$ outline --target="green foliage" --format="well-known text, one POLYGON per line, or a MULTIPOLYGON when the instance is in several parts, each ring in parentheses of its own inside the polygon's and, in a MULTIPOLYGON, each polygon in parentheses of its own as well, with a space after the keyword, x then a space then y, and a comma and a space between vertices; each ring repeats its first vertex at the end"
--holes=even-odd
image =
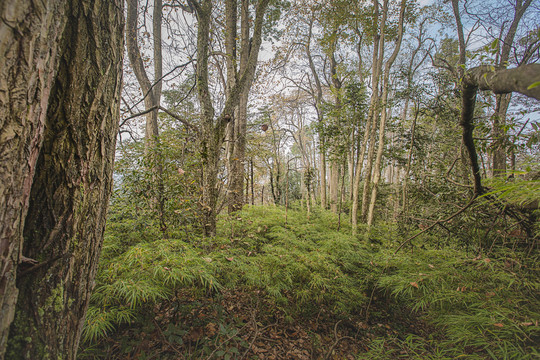
POLYGON ((538 295, 539 284, 535 267, 531 268, 508 253, 500 254, 498 258, 470 258, 460 251, 447 248, 443 250, 427 250, 417 253, 413 256, 402 254, 383 256, 385 268, 377 283, 380 288, 386 289, 401 302, 405 302, 414 310, 426 312, 433 323, 444 329, 445 339, 438 343, 448 351, 445 358, 467 357, 472 351, 480 353, 479 358, 483 358, 487 355, 493 359, 522 359, 533 358, 535 351, 535 344, 540 335, 539 328, 533 324, 539 316, 540 302, 538 295))
MULTIPOLYGON (((84 334, 89 342, 111 333, 115 325, 132 321, 146 311, 148 307, 172 296, 180 290, 188 288, 201 292, 215 292, 221 289, 258 290, 283 310, 313 315, 323 304, 337 314, 345 314, 359 310, 365 304, 367 283, 371 276, 364 260, 370 257, 371 250, 360 244, 357 238, 336 231, 337 217, 325 212, 312 214, 312 222, 308 223, 304 212, 290 210, 286 224, 284 209, 264 207, 249 207, 231 217, 221 217, 218 235, 214 238, 199 239, 190 244, 178 239, 162 239, 157 236, 154 240, 126 241, 125 224, 110 223, 107 231, 104 260, 100 267, 84 334)), ((141 237, 147 237, 148 231, 141 231, 141 237)))
POLYGON ((191 134, 183 127, 179 127, 169 119, 162 119, 162 132, 157 145, 151 152, 145 152, 144 141, 134 141, 123 145, 120 150, 115 165, 115 187, 111 201, 109 216, 112 221, 113 226, 117 226, 119 222, 123 222, 125 226, 132 225, 139 228, 143 227, 150 229, 155 222, 161 222, 163 227, 184 230, 197 224, 200 217, 198 204, 200 165, 195 156, 194 143, 191 134), (157 206, 156 199, 162 199, 162 205, 157 206))
MULTIPOLYGON (((103 260, 100 267, 84 333, 87 344, 92 344, 115 331, 118 325, 135 322, 139 328, 146 322, 154 307, 165 300, 177 299, 187 289, 195 297, 206 294, 218 298, 222 291, 234 291, 265 298, 264 303, 273 305, 292 318, 300 316, 312 317, 323 307, 338 317, 346 318, 365 312, 374 319, 381 314, 380 306, 388 310, 394 305, 410 309, 437 328, 431 335, 421 335, 404 331, 376 337, 369 345, 370 350, 359 359, 451 359, 460 357, 471 359, 531 359, 538 355, 534 345, 540 337, 536 322, 540 315, 539 283, 535 259, 497 247, 490 257, 471 256, 459 247, 441 246, 439 236, 427 235, 417 240, 425 242, 414 252, 404 251, 394 254, 395 245, 402 241, 399 227, 384 224, 366 229, 366 236, 352 237, 350 225, 346 223, 337 232, 337 215, 315 209, 309 219, 304 211, 289 210, 286 218, 284 208, 253 206, 231 215, 220 216, 217 237, 209 238, 192 237, 190 242, 174 238, 162 239, 155 224, 150 223, 145 227, 123 220, 109 222, 103 260), (372 298, 375 291, 382 294, 382 299, 372 298)), ((180 345, 187 330, 170 325, 163 334, 180 345)), ((220 322, 220 336, 237 338, 237 327, 220 322)), ((206 354, 211 350, 200 344, 200 351, 206 354)), ((460 241, 449 241, 455 246, 460 241)))

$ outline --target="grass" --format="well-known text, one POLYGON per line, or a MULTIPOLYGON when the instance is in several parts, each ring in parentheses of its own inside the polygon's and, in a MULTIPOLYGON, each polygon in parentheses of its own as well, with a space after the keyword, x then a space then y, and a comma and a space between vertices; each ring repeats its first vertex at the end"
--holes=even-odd
MULTIPOLYGON (((248 207, 237 214, 221 217, 216 238, 202 238, 177 232, 174 238, 162 239, 152 225, 134 225, 133 220, 117 220, 108 226, 103 256, 84 332, 86 347, 99 346, 99 342, 118 333, 122 324, 131 324, 133 328, 141 327, 155 308, 179 298, 188 289, 197 298, 218 298, 223 293, 242 293, 257 297, 266 305, 268 312, 275 311, 286 314, 289 320, 312 319, 324 309, 336 320, 369 317, 369 323, 373 325, 395 306, 411 310, 438 330, 431 335, 414 333, 404 330, 358 339, 368 345, 367 352, 359 353, 358 359, 449 359, 453 358, 532 359, 539 355, 535 345, 540 339, 538 323, 540 307, 538 273, 534 259, 524 262, 516 253, 501 251, 489 258, 481 257, 473 258, 462 250, 450 246, 440 249, 431 248, 428 242, 412 253, 406 250, 394 255, 395 244, 401 240, 394 228, 381 226, 372 229, 369 235, 350 236, 350 226, 346 223, 337 231, 337 216, 327 212, 314 211, 308 220, 305 212, 289 210, 286 222, 284 209, 275 207, 248 207)), ((189 329, 182 328, 177 337, 188 336, 189 329)), ((237 349, 249 346, 239 339, 237 349)), ((358 327, 356 335, 364 333, 358 327)))

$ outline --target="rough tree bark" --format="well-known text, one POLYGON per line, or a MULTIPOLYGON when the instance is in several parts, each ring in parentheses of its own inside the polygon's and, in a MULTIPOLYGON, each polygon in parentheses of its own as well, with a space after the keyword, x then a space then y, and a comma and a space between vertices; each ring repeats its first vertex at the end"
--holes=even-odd
POLYGON ((106 210, 111 189, 114 152, 119 116, 119 101, 123 47, 123 3, 119 0, 81 0, 71 2, 65 7, 65 16, 50 19, 56 23, 68 19, 58 47, 60 63, 48 100, 48 107, 44 122, 44 140, 37 162, 33 182, 26 178, 30 193, 29 206, 24 227, 24 240, 22 253, 38 262, 34 265, 19 266, 17 282, 20 292, 15 318, 9 334, 7 359, 75 359, 96 270, 103 237, 106 210))
POLYGON ((19 264, 22 260, 22 233, 30 195, 30 190, 35 170, 35 166, 42 143, 46 112, 53 80, 58 68, 59 39, 66 23, 65 10, 65 1, 55 1, 10 0, 0 2, 0 92, 0 359, 4 356, 9 328, 14 316, 18 293, 16 286, 16 276, 19 264))

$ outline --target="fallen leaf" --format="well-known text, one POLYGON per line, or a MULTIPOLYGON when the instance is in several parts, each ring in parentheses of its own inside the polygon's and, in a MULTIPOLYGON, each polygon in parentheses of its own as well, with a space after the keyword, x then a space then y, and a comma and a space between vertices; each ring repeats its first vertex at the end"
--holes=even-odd
POLYGON ((228 257, 225 259, 232 262, 234 259, 233 257, 228 257))
POLYGON ((419 288, 419 286, 417 282, 411 282, 410 285, 416 288, 419 288))
POLYGON ((502 323, 496 323, 492 325, 500 328, 502 328, 504 325, 502 323))

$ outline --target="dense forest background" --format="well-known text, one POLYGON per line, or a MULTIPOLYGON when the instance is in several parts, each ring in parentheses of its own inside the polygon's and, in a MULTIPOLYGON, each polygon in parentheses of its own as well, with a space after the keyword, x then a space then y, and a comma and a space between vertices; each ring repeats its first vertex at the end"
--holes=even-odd
MULTIPOLYGON (((26 223, 21 226, 20 267, 16 276, 19 299, 8 342, 0 332, 0 352, 7 341, 6 360, 63 354, 69 359, 246 359, 531 359, 539 357, 540 283, 538 272, 540 176, 540 2, 536 0, 481 1, 477 0, 418 1, 412 0, 351 1, 267 0, 126 0, 123 11, 120 2, 72 5, 65 27, 70 35, 56 39, 64 46, 47 113, 55 122, 46 122, 43 148, 34 180, 26 223), (74 181, 61 192, 50 173, 83 174, 83 179, 108 179, 114 154, 113 182, 74 181), (83 118, 70 122, 79 100, 88 119, 107 119, 86 128, 83 118), (93 93, 62 101, 76 83, 93 93), (80 262, 82 278, 75 296, 66 281, 76 275, 80 262), (86 129, 72 138, 63 130, 79 127, 86 129), (83 71, 85 55, 99 65, 83 71), (92 165, 69 168, 86 156, 92 165), (61 212, 46 200, 47 196, 62 203, 61 212), (69 270, 56 274, 56 263, 64 262, 69 270), (80 80, 74 73, 111 81, 80 80), (57 235, 74 220, 73 233, 57 235), (119 109, 119 126, 117 134, 113 113, 119 109), (77 335, 62 338, 62 328, 77 335), (81 239, 93 239, 83 248, 78 246, 81 239), (108 203, 104 241, 100 242, 108 203), (57 248, 57 239, 72 239, 57 248), (89 14, 103 14, 95 23, 89 14)), ((55 32, 43 37, 54 42, 55 32)))

